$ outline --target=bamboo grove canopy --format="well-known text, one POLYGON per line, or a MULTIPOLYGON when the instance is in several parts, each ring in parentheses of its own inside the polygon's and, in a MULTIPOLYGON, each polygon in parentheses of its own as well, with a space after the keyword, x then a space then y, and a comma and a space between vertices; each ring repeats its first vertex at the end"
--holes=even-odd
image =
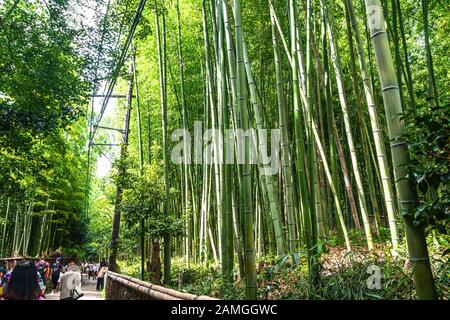
POLYGON ((415 298, 434 299, 442 296, 442 284, 428 252, 449 253, 441 245, 449 242, 450 157, 449 40, 448 36, 450 7, 445 0, 286 0, 76 0, 27 1, 5 0, 0 2, 0 213, 1 257, 44 255, 59 250, 88 259, 108 259, 112 272, 126 272, 134 261, 141 279, 173 286, 178 276, 176 270, 208 269, 212 277, 220 279, 220 295, 225 296, 241 283, 248 299, 261 298, 266 263, 284 279, 295 270, 303 270, 313 291, 319 289, 324 282, 323 267, 329 248, 340 248, 350 256, 364 248, 370 258, 382 251, 395 261, 407 260, 415 285, 415 298))

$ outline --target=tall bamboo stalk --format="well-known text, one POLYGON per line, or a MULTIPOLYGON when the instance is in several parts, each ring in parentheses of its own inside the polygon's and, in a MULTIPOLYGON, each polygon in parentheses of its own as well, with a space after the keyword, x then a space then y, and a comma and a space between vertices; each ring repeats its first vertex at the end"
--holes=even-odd
MULTIPOLYGON (((139 159, 139 163, 140 175, 144 174, 143 173, 144 160, 142 135, 141 120, 140 104, 139 95, 139 87, 137 79, 137 73, 136 68, 135 55, 133 55, 133 77, 135 85, 136 107, 137 122, 138 134, 138 143, 139 159)), ((144 279, 145 263, 145 222, 144 218, 141 218, 139 224, 140 222, 140 249, 141 259, 140 263, 141 263, 140 275, 142 280, 144 279)))
MULTIPOLYGON (((251 140, 247 137, 240 137, 243 139, 244 155, 244 163, 242 167, 242 182, 244 210, 244 218, 245 222, 244 235, 245 239, 244 244, 245 248, 244 252, 246 279, 246 295, 248 299, 255 300, 257 291, 256 274, 256 267, 254 241, 254 230, 253 207, 251 173, 250 156, 251 140)), ((249 127, 249 122, 247 106, 247 100, 244 57, 243 50, 243 43, 244 39, 242 27, 241 8, 240 0, 235 0, 234 5, 235 32, 236 50, 236 57, 237 93, 239 104, 239 112, 242 129, 245 132, 249 127)))
POLYGON ((378 111, 377 112, 367 65, 365 54, 354 11, 353 5, 351 0, 346 0, 346 3, 348 10, 355 41, 356 42, 361 75, 363 80, 365 97, 370 117, 373 138, 374 140, 378 164, 378 169, 381 176, 383 192, 388 218, 392 245, 394 249, 398 247, 399 238, 397 230, 395 215, 395 206, 392 195, 392 185, 388 169, 386 151, 384 145, 382 133, 379 123, 378 111))
POLYGON ((363 222, 366 237, 369 250, 373 250, 373 243, 366 201, 365 193, 360 173, 358 160, 353 140, 353 136, 349 118, 345 88, 343 81, 344 77, 341 68, 341 61, 338 49, 335 42, 332 23, 328 14, 328 10, 323 0, 321 0, 322 5, 324 8, 325 19, 330 46, 330 50, 333 64, 335 71, 340 103, 344 121, 346 135, 349 148, 353 171, 357 188, 359 205, 363 222))
MULTIPOLYGON (((305 148, 305 140, 301 123, 307 123, 302 120, 309 117, 308 102, 306 102, 305 111, 306 115, 301 113, 302 105, 300 99, 299 65, 297 55, 298 53, 297 38, 295 23, 297 19, 296 8, 293 0, 290 0, 289 5, 290 19, 291 23, 290 27, 291 37, 291 55, 293 55, 291 72, 292 78, 292 88, 294 115, 295 148, 297 177, 299 188, 298 188, 301 204, 301 216, 302 218, 304 238, 307 248, 312 248, 312 219, 311 219, 314 202, 310 200, 312 196, 309 183, 313 177, 307 176, 311 173, 307 169, 308 163, 306 159, 311 160, 307 155, 309 154, 305 148)), ((306 130, 307 134, 307 139, 311 138, 309 130, 306 130)), ((309 128, 308 123, 305 127, 309 128)), ((296 243, 293 242, 294 248, 296 243)))
MULTIPOLYGON (((282 227, 280 219, 280 207, 276 198, 275 185, 273 177, 271 174, 266 175, 261 165, 260 168, 260 177, 261 181, 264 185, 262 192, 268 198, 270 213, 271 211, 271 220, 274 228, 277 250, 277 255, 280 255, 284 253, 284 241, 282 231, 282 227)), ((261 99, 258 95, 249 57, 246 41, 244 39, 243 44, 243 53, 246 73, 255 117, 256 126, 258 130, 265 130, 261 99)), ((266 141, 261 141, 257 144, 260 150, 264 150, 266 141)), ((291 193, 287 201, 292 200, 293 197, 291 193)), ((289 181, 290 175, 286 177, 289 181)), ((282 165, 288 166, 288 163, 282 165)), ((256 138, 259 138, 257 134, 256 138)))
POLYGON ((409 57, 406 40, 406 38, 403 20, 403 16, 401 8, 401 4, 400 0, 395 0, 397 8, 397 13, 399 22, 399 26, 402 44, 403 49, 405 66, 406 74, 406 83, 408 90, 411 105, 411 109, 415 111, 416 107, 415 98, 414 87, 413 83, 411 70, 410 66, 409 57))
MULTIPOLYGON (((165 200, 163 207, 164 215, 168 216, 169 212, 168 210, 169 194, 169 181, 168 170, 169 164, 168 160, 167 131, 167 106, 166 75, 166 52, 165 29, 165 17, 164 10, 161 10, 162 20, 162 25, 160 31, 159 13, 157 1, 155 0, 155 15, 156 33, 157 41, 158 57, 160 88, 160 97, 162 120, 162 139, 163 151, 164 173, 164 184, 165 200)), ((171 257, 171 237, 165 234, 164 239, 164 284, 170 284, 171 257)))
MULTIPOLYGON (((119 180, 117 181, 113 220, 110 250, 111 248, 111 254, 109 258, 109 268, 113 271, 117 271, 117 264, 118 247, 122 206, 123 190, 123 181, 126 171, 125 160, 127 156, 127 151, 129 136, 129 131, 131 112, 131 107, 134 81, 132 76, 128 83, 128 87, 126 107, 124 122, 120 155, 120 161, 118 170, 119 180)), ((130 69, 130 74, 134 75, 134 68, 132 63, 130 69)))
POLYGON ((6 240, 7 230, 7 226, 10 209, 10 203, 11 199, 9 196, 7 199, 7 205, 6 210, 4 223, 3 228, 2 238, 2 242, 0 254, 0 257, 4 257, 4 245, 6 240))
POLYGON ((429 29, 429 12, 428 14, 429 8, 429 0, 422 0, 422 12, 424 32, 424 38, 426 53, 427 70, 428 78, 428 93, 429 91, 428 97, 429 103, 431 107, 438 106, 438 94, 435 77, 433 64, 433 60, 431 51, 429 29))
MULTIPOLYGON (((221 196, 222 206, 221 231, 222 253, 222 273, 225 280, 230 283, 233 279, 233 268, 234 256, 233 251, 232 198, 231 169, 229 164, 225 160, 232 151, 231 147, 227 142, 229 137, 224 137, 225 139, 220 147, 224 149, 224 154, 221 166, 221 196)), ((218 104, 221 111, 220 127, 222 134, 228 132, 229 126, 228 94, 227 89, 226 64, 225 27, 222 0, 217 0, 216 11, 217 9, 218 44, 218 55, 219 68, 217 69, 218 91, 218 104)))
POLYGON ((417 196, 413 187, 407 177, 407 170, 406 166, 409 161, 409 156, 407 142, 402 137, 404 132, 405 124, 401 118, 402 108, 398 86, 390 48, 386 31, 383 21, 384 21, 383 11, 379 0, 365 0, 367 18, 377 63, 378 71, 380 79, 390 140, 395 179, 402 210, 402 214, 408 245, 408 250, 413 267, 413 271, 417 294, 420 299, 436 299, 437 297, 433 278, 423 226, 418 226, 414 225, 411 213, 417 203, 417 196))
MULTIPOLYGON (((183 139, 183 151, 184 157, 183 162, 184 166, 183 170, 184 176, 184 188, 183 203, 185 219, 185 254, 186 268, 189 269, 190 250, 191 250, 190 242, 191 232, 190 233, 191 225, 190 221, 191 219, 189 209, 190 206, 189 201, 189 171, 190 155, 188 151, 190 147, 188 144, 187 139, 183 139)), ((182 44, 181 21, 179 4, 179 0, 176 1, 177 23, 177 32, 179 75, 180 93, 182 112, 183 129, 187 131, 188 127, 187 111, 184 84, 184 66, 182 44)))
MULTIPOLYGON (((311 206, 308 219, 305 219, 304 230, 310 232, 310 239, 306 240, 309 259, 309 271, 310 279, 315 285, 318 280, 319 273, 317 269, 316 254, 315 256, 317 245, 317 229, 316 218, 317 212, 316 199, 317 195, 316 194, 317 166, 316 151, 313 135, 313 124, 312 126, 314 108, 313 103, 313 79, 312 48, 312 36, 313 32, 312 19, 312 4, 311 0, 307 0, 306 34, 306 76, 307 120, 307 126, 306 130, 307 134, 308 169, 309 177, 309 201, 315 206, 311 206)), ((295 7, 292 9, 294 22, 298 20, 295 7)), ((295 1, 291 0, 292 5, 295 5, 295 1)), ((295 43, 298 43, 296 34, 295 43)))
MULTIPOLYGON (((273 10, 271 10, 272 26, 272 36, 274 59, 275 66, 276 86, 280 132, 281 148, 281 162, 283 178, 284 196, 284 205, 289 216, 293 216, 294 204, 294 191, 295 187, 293 181, 293 174, 291 166, 292 160, 293 160, 290 149, 290 143, 287 118, 287 109, 285 100, 285 96, 283 84, 281 58, 279 50, 278 37, 277 31, 275 28, 274 18, 275 16, 273 10)), ((277 245, 282 246, 283 250, 279 252, 283 253, 284 249, 284 240, 281 234, 277 236, 277 245)), ((291 241, 291 243, 289 247, 293 246, 291 241)), ((279 233, 282 230, 278 230, 279 233)))

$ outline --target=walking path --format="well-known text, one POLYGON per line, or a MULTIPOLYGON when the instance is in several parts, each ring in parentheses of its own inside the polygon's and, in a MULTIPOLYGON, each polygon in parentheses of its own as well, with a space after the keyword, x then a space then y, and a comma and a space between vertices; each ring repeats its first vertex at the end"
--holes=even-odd
MULTIPOLYGON (((82 277, 82 283, 81 290, 83 294, 84 292, 84 296, 77 300, 105 300, 103 299, 101 291, 97 291, 96 288, 96 281, 94 280, 89 280, 85 274, 83 274, 82 277)), ((59 300, 60 294, 59 292, 55 293, 50 293, 46 294, 46 300, 59 300)))

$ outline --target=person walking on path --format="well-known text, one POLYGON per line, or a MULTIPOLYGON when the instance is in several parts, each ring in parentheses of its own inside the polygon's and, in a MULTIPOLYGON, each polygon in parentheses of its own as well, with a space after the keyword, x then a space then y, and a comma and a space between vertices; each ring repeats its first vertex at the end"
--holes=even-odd
POLYGON ((93 267, 92 276, 93 280, 96 280, 97 278, 98 273, 99 269, 97 264, 93 264, 92 269, 93 267))
POLYGON ((80 268, 72 259, 67 266, 64 273, 60 276, 60 285, 61 289, 60 296, 60 300, 76 300, 85 295, 81 291, 81 286, 82 274, 80 268))
POLYGON ((81 276, 81 268, 73 261, 75 260, 70 260, 66 267, 65 266, 64 272, 73 271, 80 273, 81 276))
POLYGON ((102 262, 100 266, 100 269, 97 276, 97 284, 96 289, 99 291, 103 290, 104 286, 104 279, 105 275, 108 270, 108 268, 106 262, 102 262))
POLYGON ((44 300, 44 297, 42 293, 42 288, 39 282, 40 273, 38 271, 35 265, 30 261, 22 261, 16 265, 11 273, 10 278, 5 289, 4 290, 2 300, 44 300))
POLYGON ((0 297, 2 296, 3 288, 4 283, 6 283, 6 278, 7 270, 4 263, 0 263, 0 297))
POLYGON ((2 262, 0 264, 0 280, 2 279, 7 272, 7 270, 5 266, 5 264, 6 263, 2 262))
POLYGON ((50 265, 42 256, 38 262, 37 262, 35 266, 41 277, 44 284, 45 285, 50 273, 50 265))
POLYGON ((86 272, 88 276, 89 281, 92 275, 92 265, 91 263, 87 263, 86 268, 86 272))
POLYGON ((59 256, 56 260, 56 262, 52 265, 51 270, 52 289, 52 292, 56 292, 58 285, 58 283, 62 269, 61 259, 59 256))

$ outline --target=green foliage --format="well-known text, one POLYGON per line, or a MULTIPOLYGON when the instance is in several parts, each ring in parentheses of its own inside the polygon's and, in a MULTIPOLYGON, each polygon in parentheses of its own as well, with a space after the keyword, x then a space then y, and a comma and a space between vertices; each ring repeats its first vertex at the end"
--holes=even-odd
MULTIPOLYGON (((9 96, 15 102, 7 105, 1 104, 0 119, 1 136, 7 134, 9 143, 16 148, 29 138, 25 133, 29 131, 33 134, 46 134, 55 129, 64 127, 75 119, 81 112, 80 106, 85 102, 87 83, 82 80, 81 76, 84 65, 82 58, 74 51, 75 31, 69 27, 64 15, 67 8, 63 2, 51 2, 47 12, 39 5, 21 1, 10 17, 2 22, 2 28, 0 34, 0 40, 4 45, 0 46, 0 91, 9 96)), ((5 1, 8 8, 12 1, 5 1)))
POLYGON ((449 120, 450 116, 450 104, 446 104, 439 107, 430 108, 422 107, 413 114, 406 115, 408 125, 406 137, 409 141, 409 147, 412 155, 412 159, 408 168, 409 172, 408 176, 417 188, 420 202, 413 212, 407 212, 414 216, 414 223, 418 225, 423 224, 444 234, 448 234, 450 227, 450 124, 449 120))
POLYGON ((178 284, 178 277, 181 273, 182 278, 182 285, 179 289, 176 285, 174 289, 189 293, 200 295, 206 295, 215 297, 219 297, 222 299, 245 299, 245 288, 243 282, 239 282, 234 285, 223 281, 220 270, 211 266, 207 267, 200 264, 191 263, 188 270, 186 268, 184 259, 174 259, 172 266, 172 276, 171 281, 174 285, 178 284))
MULTIPOLYGON (((0 221, 3 245, 30 236, 29 254, 60 249, 64 252, 92 259, 107 258, 117 186, 124 188, 119 247, 119 270, 136 277, 140 274, 138 236, 150 239, 172 237, 177 256, 184 252, 184 227, 189 230, 190 268, 186 268, 184 258, 174 258, 171 283, 178 283, 178 273, 182 274, 184 291, 229 299, 245 297, 245 276, 232 284, 223 281, 219 271, 209 260, 203 265, 197 264, 200 226, 208 228, 206 259, 210 258, 213 239, 218 252, 219 234, 215 173, 202 166, 189 165, 189 188, 183 191, 183 167, 167 163, 169 195, 164 191, 158 57, 154 25, 153 2, 147 4, 133 40, 139 91, 144 162, 148 163, 141 172, 138 167, 137 107, 132 107, 129 143, 123 160, 117 160, 108 178, 89 177, 91 188, 86 190, 87 159, 85 111, 88 94, 98 91, 100 80, 112 76, 138 0, 97 1, 98 9, 110 4, 106 18, 100 10, 95 14, 96 26, 71 23, 74 14, 71 6, 91 4, 88 0, 19 1, 17 7, 9 11, 15 0, 3 0, 0 9, 0 172, 0 221), (207 223, 198 217, 205 207, 209 215, 207 223), (7 219, 5 207, 11 199, 12 209, 7 219), (163 214, 164 203, 170 214, 163 214)), ((448 54, 448 9, 442 1, 430 1, 431 38, 440 108, 426 108, 428 84, 419 1, 401 0, 412 76, 418 108, 410 107, 404 78, 402 83, 407 136, 412 157, 408 177, 416 185, 420 202, 411 214, 417 225, 422 224, 433 230, 436 243, 432 249, 435 278, 442 297, 448 296, 449 271, 448 254, 449 241, 437 233, 448 234, 450 229, 450 106, 444 93, 450 90, 450 62, 448 54)), ((359 259, 330 249, 341 246, 343 240, 333 236, 338 228, 320 163, 318 172, 326 231, 325 241, 319 242, 315 258, 323 264, 319 269, 322 279, 319 286, 312 287, 304 250, 278 256, 258 257, 259 298, 344 299, 404 299, 414 296, 409 267, 404 267, 406 251, 400 247, 401 259, 394 260, 385 252, 359 259), (365 285, 367 265, 381 264, 385 285, 381 291, 369 291, 365 285), (337 261, 333 255, 342 256, 343 261, 337 261)), ((218 101, 219 69, 217 27, 214 23, 214 2, 207 1, 206 15, 210 46, 212 87, 206 84, 207 75, 202 29, 202 0, 180 1, 187 129, 192 132, 195 120, 203 120, 204 128, 211 127, 212 111, 218 101)), ((262 104, 264 123, 269 128, 280 127, 270 18, 267 0, 242 1, 242 23, 257 91, 262 104)), ((161 12, 165 14, 167 90, 167 133, 182 126, 180 75, 177 69, 177 19, 174 1, 157 1, 161 12)), ((355 56, 350 54, 343 1, 328 1, 335 26, 333 33, 342 56, 344 92, 350 92, 351 82, 358 83, 360 106, 356 95, 348 94, 350 120, 356 116, 355 109, 363 105, 361 79, 348 77, 350 63, 355 56)), ((330 109, 326 109, 315 57, 312 77, 317 78, 314 114, 326 154, 329 155, 333 140, 326 128, 330 109)), ((288 60, 280 41, 282 86, 286 97, 287 127, 290 149, 295 138, 292 105, 292 76, 288 60)), ((268 234, 271 221, 266 218, 268 204, 263 190, 255 199, 261 206, 263 220, 256 229, 262 232, 262 252, 273 251, 268 234)), ((288 5, 286 1, 274 1, 286 46, 290 45, 288 5)), ((241 120, 229 87, 226 92, 234 126, 248 120, 251 128, 255 126, 254 106, 247 100, 249 118, 241 120)), ((315 44, 325 68, 324 45, 320 38, 321 29, 320 2, 313 2, 315 44)), ((363 156, 362 123, 352 121, 355 138, 355 152, 376 164, 376 154, 363 156)), ((236 176, 232 178, 237 224, 241 224, 242 193, 236 188, 239 181, 236 176)), ((126 65, 120 69, 115 92, 124 93, 129 76, 126 65)), ((360 171, 364 178, 374 177, 369 193, 383 191, 372 167, 360 171)), ((290 177, 282 176, 276 182, 276 198, 283 202, 287 190, 283 186, 290 177)), ((361 231, 350 230, 351 243, 356 247, 365 245, 365 236, 361 231)), ((104 116, 110 127, 119 127, 123 124, 122 113, 104 116)), ((380 111, 380 130, 386 131, 379 90, 374 90, 374 100, 380 111)), ((299 33, 303 51, 305 37, 303 9, 299 2, 299 33)), ((338 168, 333 177, 339 185, 338 191, 343 205, 348 207, 338 168)), ((372 54, 367 54, 374 89, 379 87, 372 54)), ((338 96, 333 96, 334 116, 340 132, 343 115, 337 108, 338 96)), ((380 227, 377 249, 390 238, 389 229, 380 227)), ((354 1, 361 29, 364 16, 363 1, 354 1)), ((252 185, 261 186, 261 177, 251 172, 252 185)), ((386 3, 387 22, 391 22, 392 3, 386 3)), ((106 142, 107 132, 96 134, 96 141, 106 142)), ((360 107, 363 121, 369 121, 367 109, 360 107)), ((327 74, 332 80, 330 92, 337 92, 333 74, 327 74)), ((293 175, 292 182, 296 187, 302 176, 293 175)), ((234 15, 230 9, 229 17, 233 34, 234 15)), ((343 139, 344 157, 348 160, 347 144, 343 139)), ((91 163, 95 162, 98 150, 93 149, 91 163)), ((351 184, 355 184, 355 172, 350 172, 351 184)), ((168 150, 176 142, 168 138, 168 150)), ((234 1, 225 1, 231 10, 234 1)), ((371 137, 366 145, 373 149, 371 137)), ((223 110, 217 110, 217 121, 223 110)), ((231 65, 225 61, 225 71, 231 65)), ((234 176, 240 170, 230 170, 234 176)), ((283 215, 287 207, 281 205, 283 215)), ((392 41, 392 23, 389 32, 392 41)))
POLYGON ((122 208, 124 215, 124 219, 128 226, 132 228, 137 226, 141 219, 145 219, 145 231, 146 235, 152 238, 161 238, 167 235, 175 236, 182 234, 184 222, 173 215, 165 215, 162 209, 162 206, 165 200, 165 195, 161 169, 162 168, 158 166, 151 165, 144 168, 142 175, 135 174, 130 180, 129 189, 126 190, 122 208))
MULTIPOLYGON (((406 249, 403 244, 398 250, 399 255, 395 257, 391 256, 389 247, 377 246, 375 252, 370 253, 357 246, 353 255, 347 254, 344 248, 335 248, 331 251, 324 254, 320 259, 320 268, 321 280, 319 286, 312 286, 308 276, 308 268, 306 258, 300 259, 299 263, 288 270, 283 271, 274 256, 262 256, 258 262, 258 299, 269 300, 277 300, 281 299, 294 300, 403 300, 416 298, 411 270, 411 264, 406 261, 406 249), (379 266, 381 271, 380 289, 368 289, 367 280, 370 276, 367 268, 372 265, 379 266)), ((245 295, 245 288, 242 281, 238 281, 228 288, 221 281, 220 270, 213 268, 208 268, 192 262, 188 271, 186 268, 184 259, 173 259, 173 266, 172 283, 177 284, 179 272, 182 274, 183 284, 180 289, 175 285, 174 289, 196 294, 214 296, 223 299, 243 299, 245 295)), ((431 260, 438 293, 441 299, 449 299, 450 277, 450 266, 449 255, 443 256, 442 251, 449 243, 448 236, 438 238, 440 245, 429 243, 431 260)))
MULTIPOLYGON (((274 299, 349 300, 391 300, 416 298, 412 279, 411 266, 406 263, 406 249, 403 245, 399 250, 400 256, 391 257, 388 248, 377 249, 373 254, 355 251, 354 255, 349 255, 337 252, 336 249, 322 258, 320 267, 321 279, 318 286, 312 286, 307 275, 307 265, 305 261, 292 271, 284 275, 269 265, 259 270, 260 286, 259 292, 261 298, 270 300, 274 299), (380 289, 368 289, 367 280, 370 275, 367 271, 370 265, 375 265, 379 267, 381 272, 380 289)), ((443 299, 449 299, 449 262, 448 257, 441 257, 442 245, 430 245, 433 269, 439 296, 443 299)), ((440 241, 444 241, 444 237, 440 241)))
POLYGON ((106 250, 109 244, 111 233, 112 218, 113 212, 113 207, 107 196, 109 185, 105 179, 96 179, 91 182, 91 199, 89 211, 90 212, 88 229, 86 242, 84 246, 85 252, 85 256, 88 260, 106 256, 106 250))
POLYGON ((125 260, 119 260, 118 262, 118 266, 121 273, 137 278, 139 278, 140 274, 140 267, 139 263, 137 259, 129 258, 125 260))
POLYGON ((21 226, 28 226, 23 232, 27 243, 22 243, 21 248, 14 248, 24 254, 39 254, 43 251, 50 252, 60 246, 68 248, 77 246, 85 241, 87 220, 84 214, 86 159, 85 155, 84 122, 80 119, 88 91, 88 83, 84 76, 84 69, 88 62, 87 56, 80 52, 81 30, 68 21, 69 1, 49 1, 45 4, 38 2, 22 1, 6 16, 4 10, 11 8, 14 1, 2 1, 0 24, 0 126, 0 201, 3 209, 8 198, 14 208, 32 208, 28 217, 23 211, 17 217, 17 221, 8 219, 2 226, 6 232, 3 236, 6 254, 11 254, 11 242, 21 226))

